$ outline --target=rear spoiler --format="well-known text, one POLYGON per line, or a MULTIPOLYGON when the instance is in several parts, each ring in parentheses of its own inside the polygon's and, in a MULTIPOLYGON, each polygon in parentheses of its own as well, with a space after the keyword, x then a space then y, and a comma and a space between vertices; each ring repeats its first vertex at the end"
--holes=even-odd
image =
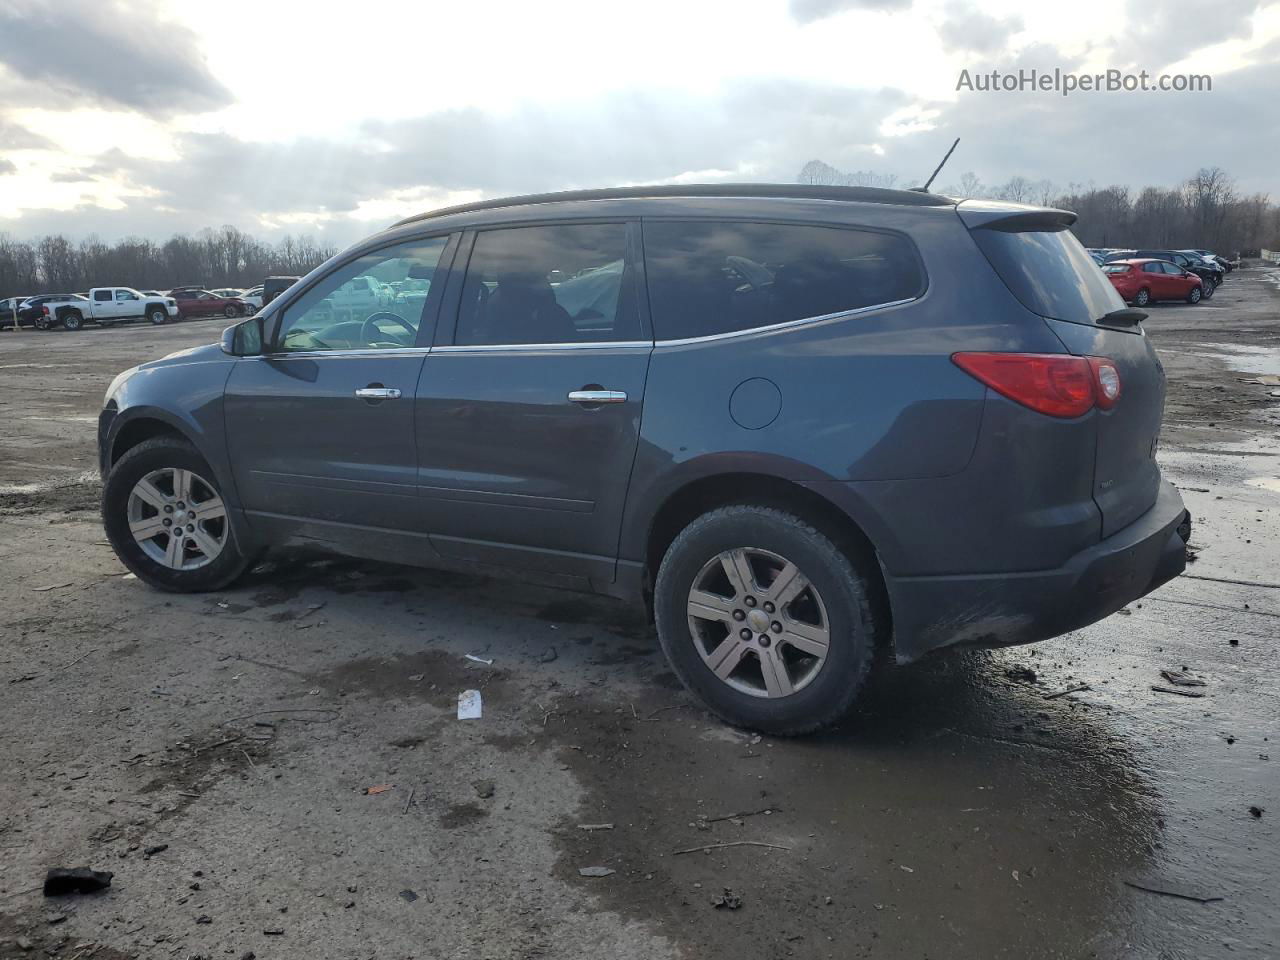
POLYGON ((999 201, 975 200, 964 200, 957 205, 957 212, 965 226, 971 229, 983 228, 1011 232, 1056 231, 1065 229, 1076 223, 1077 215, 1072 212, 1054 208, 1036 207, 999 201))

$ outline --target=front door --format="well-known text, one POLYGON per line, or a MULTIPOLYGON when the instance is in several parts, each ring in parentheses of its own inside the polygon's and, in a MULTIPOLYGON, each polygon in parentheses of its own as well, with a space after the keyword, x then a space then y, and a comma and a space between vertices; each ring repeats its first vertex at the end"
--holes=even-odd
POLYGON ((433 284, 425 297, 406 297, 358 312, 334 309, 333 294, 355 276, 372 275, 393 285, 409 278, 431 277, 449 250, 448 236, 417 239, 378 250, 340 266, 287 304, 266 355, 238 360, 224 391, 228 441, 236 488, 251 521, 307 524, 313 534, 338 541, 379 531, 421 532, 417 504, 413 393, 428 349, 439 295, 433 284))
POLYGON ((437 552, 453 558, 536 570, 556 576, 607 583, 613 580, 621 518, 637 443, 652 340, 643 311, 633 226, 620 222, 485 229, 475 234, 464 283, 451 299, 459 304, 453 329, 426 358, 417 392, 418 475, 422 508, 437 552))

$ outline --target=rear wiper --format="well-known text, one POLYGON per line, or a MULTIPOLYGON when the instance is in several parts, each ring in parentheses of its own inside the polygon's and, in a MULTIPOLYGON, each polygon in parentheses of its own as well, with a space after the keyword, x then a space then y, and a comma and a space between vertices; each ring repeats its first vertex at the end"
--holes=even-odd
POLYGON ((1111 311, 1096 322, 1110 325, 1123 326, 1136 326, 1148 316, 1146 312, 1133 308, 1124 308, 1111 311))

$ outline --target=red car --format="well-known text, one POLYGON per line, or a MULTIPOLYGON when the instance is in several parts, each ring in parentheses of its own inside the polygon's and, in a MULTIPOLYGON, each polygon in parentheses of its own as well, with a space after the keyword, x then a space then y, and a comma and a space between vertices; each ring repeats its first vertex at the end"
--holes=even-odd
POLYGON ((1140 307, 1159 300, 1184 300, 1193 304, 1198 303, 1202 296, 1202 281, 1200 277, 1171 262, 1151 259, 1127 259, 1102 264, 1101 268, 1125 301, 1140 307))
POLYGON ((249 315, 254 311, 245 301, 232 297, 221 297, 201 288, 177 288, 169 294, 176 301, 181 319, 203 318, 217 315, 232 318, 249 315))

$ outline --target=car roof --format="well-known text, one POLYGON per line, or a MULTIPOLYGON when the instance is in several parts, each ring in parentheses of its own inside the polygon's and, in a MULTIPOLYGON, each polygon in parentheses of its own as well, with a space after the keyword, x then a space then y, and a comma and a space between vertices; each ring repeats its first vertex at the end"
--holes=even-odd
POLYGON ((653 198, 744 198, 809 199, 916 206, 955 206, 955 199, 920 191, 865 187, 847 187, 800 184, 740 183, 653 185, 566 191, 525 195, 471 202, 422 213, 396 222, 397 227, 456 214, 518 206, 594 200, 619 200, 653 198))

